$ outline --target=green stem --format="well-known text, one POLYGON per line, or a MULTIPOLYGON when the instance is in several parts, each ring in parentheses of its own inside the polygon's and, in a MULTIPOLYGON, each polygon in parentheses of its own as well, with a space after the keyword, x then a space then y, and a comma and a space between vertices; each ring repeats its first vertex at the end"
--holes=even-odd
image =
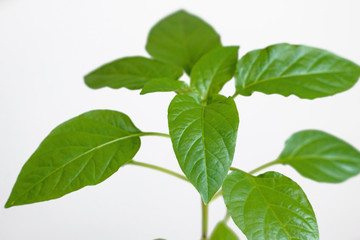
POLYGON ((208 223, 208 205, 204 204, 203 200, 201 198, 202 212, 202 233, 201 240, 207 240, 208 223))
POLYGON ((232 96, 232 98, 235 98, 238 94, 236 91, 232 96))
POLYGON ((131 160, 128 164, 139 166, 155 170, 168 174, 183 180, 189 182, 189 180, 184 176, 168 169, 163 168, 159 166, 154 165, 146 163, 134 161, 135 160, 131 160))
POLYGON ((230 167, 230 170, 233 171, 242 171, 239 169, 234 167, 230 167))
POLYGON ((226 214, 223 221, 226 223, 227 223, 231 216, 230 215, 229 211, 227 210, 226 209, 226 214))
POLYGON ((253 175, 254 174, 264 169, 273 165, 277 164, 278 162, 279 161, 276 160, 272 161, 260 166, 260 167, 257 168, 252 170, 253 171, 248 172, 248 173, 253 175))
POLYGON ((222 192, 223 194, 222 189, 220 189, 213 197, 211 200, 212 201, 216 200, 218 197, 222 196, 222 192))
POLYGON ((159 136, 163 137, 170 138, 170 135, 169 134, 154 132, 143 132, 138 135, 140 136, 159 136))
MULTIPOLYGON (((266 168, 276 164, 279 163, 276 159, 275 161, 270 162, 263 165, 249 172, 249 174, 253 174, 266 168)), ((221 188, 213 197, 211 201, 213 201, 224 194, 223 193, 221 188)), ((231 167, 230 170, 233 171, 241 171, 240 169, 233 167, 231 167)))

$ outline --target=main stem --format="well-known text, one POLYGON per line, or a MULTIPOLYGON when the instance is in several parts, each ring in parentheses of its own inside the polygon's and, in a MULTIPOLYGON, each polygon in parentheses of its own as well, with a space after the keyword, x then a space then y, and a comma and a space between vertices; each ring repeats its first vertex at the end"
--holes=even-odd
MULTIPOLYGON (((187 181, 189 181, 186 177, 182 175, 167 169, 154 165, 140 162, 136 162, 132 160, 127 164, 130 164, 144 167, 152 169, 163 172, 181 179, 187 181)), ((207 240, 208 224, 208 205, 204 204, 203 200, 201 198, 202 214, 202 231, 201 240, 207 240)), ((275 159, 275 161, 270 162, 263 165, 249 172, 249 174, 253 174, 266 168, 273 165, 277 164, 278 163, 275 159)), ((153 132, 144 132, 139 134, 139 136, 158 136, 165 137, 169 138, 170 136, 168 134, 153 132)), ((222 191, 221 190, 213 197, 212 201, 213 200, 222 195, 222 191)), ((227 222, 230 217, 228 210, 223 221, 227 222)), ((236 171, 240 169, 234 168, 232 166, 231 170, 236 171)), ((231 97, 235 98, 238 94, 236 93, 231 97)))
POLYGON ((208 205, 204 204, 203 200, 201 198, 202 212, 202 233, 201 240, 207 240, 208 223, 208 205))
MULTIPOLYGON (((127 163, 129 164, 143 167, 159 171, 173 176, 186 181, 189 182, 189 180, 184 176, 168 169, 162 168, 162 167, 146 163, 141 162, 137 162, 133 160, 132 160, 127 163)), ((204 204, 203 200, 201 198, 202 214, 202 231, 201 240, 207 240, 208 226, 208 205, 204 204)), ((153 132, 144 132, 139 134, 139 136, 153 136, 170 137, 168 134, 153 132)))

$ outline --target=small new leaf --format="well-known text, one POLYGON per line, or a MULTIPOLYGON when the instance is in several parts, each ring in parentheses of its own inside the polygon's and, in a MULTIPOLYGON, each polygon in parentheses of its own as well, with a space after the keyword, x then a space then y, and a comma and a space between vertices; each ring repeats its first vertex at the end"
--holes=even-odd
POLYGON ((238 51, 239 47, 222 47, 213 50, 202 57, 195 65, 191 73, 191 87, 199 92, 203 99, 207 99, 208 95, 212 95, 216 94, 221 90, 225 83, 233 77, 238 58, 238 51))
POLYGON ((225 222, 221 221, 216 226, 211 235, 210 240, 240 240, 238 236, 229 228, 225 222))
POLYGON ((338 56, 325 50, 301 45, 281 44, 276 44, 266 48, 252 51, 243 56, 238 63, 235 75, 236 89, 238 93, 249 97, 255 91, 270 94, 279 94, 284 96, 295 95, 300 98, 311 99, 322 97, 330 96, 349 89, 356 83, 360 75, 360 67, 354 63, 338 56))
POLYGON ((129 117, 122 113, 108 110, 95 110, 83 114, 67 121, 55 128, 43 141, 38 148, 23 167, 14 186, 11 194, 5 207, 33 203, 58 198, 66 194, 77 190, 88 185, 95 185, 105 180, 118 170, 122 166, 132 159, 137 152, 140 146, 140 138, 141 132, 134 126, 129 117))
POLYGON ((284 148, 277 161, 279 163, 290 165, 299 172, 303 176, 319 182, 323 182, 336 183, 344 181, 360 173, 360 152, 352 146, 344 141, 336 137, 324 132, 316 130, 304 130, 294 134, 287 140, 284 148))
POLYGON ((179 81, 167 78, 161 78, 157 79, 154 79, 147 82, 145 84, 140 93, 142 95, 149 93, 156 92, 164 92, 179 91, 189 89, 189 86, 184 82, 183 81, 179 81))
POLYGON ((194 93, 189 93, 182 95, 177 95, 170 104, 168 111, 168 119, 170 134, 174 151, 180 166, 183 172, 198 191, 206 204, 208 203, 221 186, 230 168, 233 159, 239 122, 237 109, 234 100, 220 95, 216 95, 209 99, 207 103, 203 102, 200 96, 194 93))
POLYGON ((318 228, 315 215, 311 206, 305 194, 300 187, 295 182, 279 173, 275 172, 269 172, 255 177, 241 171, 233 171, 226 179, 222 188, 225 203, 230 214, 235 223, 242 231, 246 236, 248 240, 291 240, 295 239, 318 240, 319 236, 318 228))
POLYGON ((151 30, 147 40, 146 49, 150 55, 156 59, 166 62, 174 64, 181 67, 190 75, 191 70, 195 63, 199 60, 201 56, 213 49, 221 46, 220 37, 213 28, 201 19, 183 10, 181 10, 170 15, 159 21, 151 30))
POLYGON ((96 89, 104 87, 108 87, 116 89, 124 87, 133 90, 142 88, 146 82, 155 78, 168 78, 174 80, 178 79, 182 74, 182 69, 176 66, 163 63, 155 60, 142 57, 125 57, 106 64, 93 71, 85 76, 85 82, 88 87, 96 89))

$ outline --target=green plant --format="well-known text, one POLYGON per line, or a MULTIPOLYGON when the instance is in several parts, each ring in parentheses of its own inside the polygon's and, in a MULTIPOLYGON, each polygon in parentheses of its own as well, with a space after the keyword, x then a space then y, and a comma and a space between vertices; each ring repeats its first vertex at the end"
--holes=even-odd
POLYGON ((309 99, 330 96, 351 88, 357 81, 360 75, 360 66, 324 50, 300 45, 278 44, 250 52, 238 60, 238 46, 222 47, 219 35, 204 21, 184 11, 179 11, 162 20, 153 27, 148 38, 146 49, 153 58, 131 57, 123 58, 102 66, 85 77, 86 84, 92 88, 110 87, 115 88, 142 89, 141 94, 174 90, 177 94, 171 102, 168 111, 169 135, 163 133, 143 132, 135 126, 126 114, 108 110, 96 110, 85 113, 67 121, 55 128, 45 139, 23 167, 5 207, 34 203, 57 198, 88 185, 94 185, 103 181, 123 166, 130 164, 149 168, 164 172, 189 182, 197 189, 202 199, 203 222, 201 239, 220 240, 239 239, 226 224, 230 216, 249 240, 272 239, 320 239, 314 212, 303 190, 291 179, 277 172, 268 172, 254 177, 255 173, 271 165, 282 164, 290 165, 302 175, 315 181, 336 183, 344 181, 360 172, 360 152, 347 143, 327 133, 316 130, 306 130, 295 133, 286 142, 285 147, 277 159, 247 173, 232 166, 239 121, 238 114, 234 99, 238 95, 249 96, 255 91, 267 94, 295 95, 300 98, 309 99), (155 136, 170 137, 179 164, 185 176, 158 166, 134 161, 133 158, 139 149, 141 136, 155 136), (222 194, 228 211, 224 220, 220 221, 209 238, 207 228, 208 204, 222 194), (236 89, 234 96, 226 97, 219 94, 223 86, 234 77, 236 89), (190 77, 190 85, 179 80, 184 70, 190 77))

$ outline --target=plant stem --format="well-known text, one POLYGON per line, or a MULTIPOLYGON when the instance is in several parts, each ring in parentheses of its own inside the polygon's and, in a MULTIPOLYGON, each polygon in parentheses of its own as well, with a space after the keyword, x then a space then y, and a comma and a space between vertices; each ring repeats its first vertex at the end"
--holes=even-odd
POLYGON ((203 200, 201 198, 202 212, 202 233, 201 240, 207 240, 208 221, 208 205, 204 204, 203 200))
POLYGON ((170 138, 170 135, 169 134, 154 132, 143 132, 138 135, 140 136, 159 136, 163 137, 170 138))
POLYGON ((227 223, 231 216, 230 215, 229 211, 227 210, 226 209, 226 214, 223 221, 226 223, 227 223))
POLYGON ((139 166, 155 170, 168 174, 183 180, 189 182, 189 180, 184 176, 168 169, 163 168, 159 166, 154 165, 146 163, 134 161, 135 160, 131 160, 131 161, 126 164, 129 164, 139 166))
POLYGON ((260 171, 264 169, 273 165, 277 164, 279 162, 276 160, 269 162, 263 165, 262 165, 259 167, 247 173, 251 174, 255 174, 255 173, 260 171))
MULTIPOLYGON (((263 165, 249 172, 249 174, 253 174, 266 168, 276 164, 279 163, 276 159, 275 161, 270 162, 263 165)), ((220 189, 213 197, 211 201, 213 201, 222 195, 222 189, 220 189)), ((240 169, 233 167, 231 167, 230 170, 233 171, 241 171, 240 169)))
POLYGON ((213 197, 211 200, 212 201, 216 200, 217 198, 221 196, 223 192, 222 193, 222 189, 220 189, 213 197))
POLYGON ((235 98, 238 94, 236 91, 232 96, 232 98, 235 98))
POLYGON ((242 171, 239 169, 234 167, 230 167, 230 170, 233 171, 242 171))

